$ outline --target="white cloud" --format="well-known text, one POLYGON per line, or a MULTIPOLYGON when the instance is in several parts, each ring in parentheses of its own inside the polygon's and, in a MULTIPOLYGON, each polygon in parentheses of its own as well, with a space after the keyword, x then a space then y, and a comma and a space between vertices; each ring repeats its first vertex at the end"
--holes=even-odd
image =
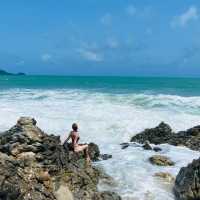
POLYGON ((42 55, 41 54, 41 58, 43 62, 47 62, 51 60, 52 58, 52 56, 50 54, 46 53, 42 55))
POLYGON ((99 62, 103 61, 103 56, 101 54, 91 50, 83 49, 78 49, 78 51, 81 56, 82 57, 86 60, 95 62, 99 62))
POLYGON ((131 5, 128 6, 128 8, 127 6, 125 10, 128 15, 133 16, 136 14, 136 10, 135 6, 131 5))
POLYGON ((107 26, 111 24, 112 22, 112 17, 110 13, 108 13, 103 16, 102 17, 100 20, 103 25, 107 25, 107 26))
POLYGON ((196 6, 190 6, 185 12, 178 16, 174 17, 174 18, 171 23, 171 26, 174 27, 179 26, 184 27, 191 21, 197 20, 199 16, 198 15, 198 11, 196 6))

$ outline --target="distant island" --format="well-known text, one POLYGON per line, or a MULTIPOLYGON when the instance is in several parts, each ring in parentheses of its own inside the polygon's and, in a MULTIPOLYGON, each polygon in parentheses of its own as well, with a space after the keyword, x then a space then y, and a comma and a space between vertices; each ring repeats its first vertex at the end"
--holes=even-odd
POLYGON ((27 74, 21 72, 14 74, 16 73, 10 73, 4 70, 1 70, 0 68, 0 75, 25 75, 27 74))

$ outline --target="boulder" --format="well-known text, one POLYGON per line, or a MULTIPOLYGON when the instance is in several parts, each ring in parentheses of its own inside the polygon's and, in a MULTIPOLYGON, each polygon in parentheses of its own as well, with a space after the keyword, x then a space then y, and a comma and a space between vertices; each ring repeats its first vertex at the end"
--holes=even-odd
MULTIPOLYGON (((103 172, 91 165, 85 165, 85 160, 83 155, 79 155, 64 148, 61 144, 60 137, 44 133, 41 129, 36 126, 37 122, 34 118, 23 117, 18 120, 17 124, 7 131, 0 135, 0 199, 17 200, 63 200, 69 197, 68 199, 79 200, 79 199, 92 200, 95 194, 101 197, 102 200, 107 198, 104 194, 102 197, 102 192, 98 191, 97 186, 102 176, 103 172)), ((96 146, 93 142, 90 147, 91 155, 94 159, 99 156, 100 153, 97 144, 96 146)), ((114 200, 117 195, 115 193, 108 198, 114 200)))
POLYGON ((171 159, 165 156, 157 155, 155 155, 149 158, 149 159, 152 164, 162 166, 171 166, 175 164, 174 162, 170 160, 171 159))
POLYGON ((174 189, 175 195, 178 200, 199 200, 200 198, 200 158, 196 160, 192 160, 194 161, 186 167, 181 168, 176 178, 175 183, 174 189))
POLYGON ((98 161, 100 156, 100 151, 98 146, 94 143, 89 143, 88 148, 89 153, 90 157, 93 161, 98 161))
POLYGON ((167 124, 163 122, 161 122, 157 127, 149 129, 146 129, 142 132, 136 135, 131 138, 131 142, 145 143, 145 141, 149 141, 150 143, 157 144, 167 143, 168 140, 172 137, 173 133, 171 127, 167 124))

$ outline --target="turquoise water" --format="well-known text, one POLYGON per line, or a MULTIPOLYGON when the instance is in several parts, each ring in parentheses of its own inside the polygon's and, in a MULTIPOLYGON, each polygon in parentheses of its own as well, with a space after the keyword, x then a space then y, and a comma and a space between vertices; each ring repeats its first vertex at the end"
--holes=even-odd
POLYGON ((19 88, 25 88, 29 89, 33 88, 38 89, 54 89, 58 88, 63 89, 78 89, 93 90, 102 92, 121 93, 139 93, 156 94, 156 93, 177 95, 186 96, 195 96, 200 95, 200 79, 194 78, 157 78, 135 77, 76 77, 54 76, 0 76, 0 89, 19 88))
POLYGON ((113 158, 107 161, 98 162, 97 164, 103 167, 107 173, 113 177, 117 184, 110 188, 106 188, 117 192, 122 196, 123 200, 134 200, 138 199, 143 200, 175 200, 170 186, 155 178, 154 174, 158 172, 169 172, 175 177, 181 167, 185 166, 195 158, 200 157, 199 152, 195 152, 183 147, 175 147, 168 145, 161 145, 162 151, 160 153, 171 158, 176 163, 175 166, 161 168, 150 164, 148 158, 156 153, 152 151, 145 151, 139 147, 131 147, 125 150, 121 150, 120 143, 129 141, 132 136, 146 128, 155 127, 162 121, 169 123, 174 131, 184 130, 196 125, 200 125, 200 79, 184 78, 172 78, 106 77, 75 77, 41 76, 0 76, 0 132, 8 129, 16 123, 17 119, 21 116, 30 116, 36 119, 40 128, 48 133, 60 135, 62 140, 66 138, 71 128, 71 124, 75 122, 79 124, 80 130, 81 142, 94 142, 99 145, 101 152, 112 154, 113 158))

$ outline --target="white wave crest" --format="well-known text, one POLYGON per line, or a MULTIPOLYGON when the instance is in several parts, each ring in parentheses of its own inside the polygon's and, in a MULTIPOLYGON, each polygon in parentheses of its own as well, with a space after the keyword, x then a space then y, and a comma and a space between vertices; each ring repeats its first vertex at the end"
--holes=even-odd
MULTIPOLYGON (((63 140, 67 135, 73 122, 78 122, 80 127, 81 139, 85 142, 93 141, 99 145, 103 153, 109 153, 113 154, 113 159, 100 163, 105 167, 106 171, 114 177, 119 183, 119 187, 113 188, 122 195, 124 199, 134 199, 140 197, 139 199, 145 200, 151 197, 152 199, 159 200, 165 199, 172 200, 173 198, 172 192, 156 183, 153 173, 162 169, 150 165, 146 159, 153 153, 144 151, 139 148, 130 148, 125 151, 120 150, 118 143, 129 141, 130 137, 146 128, 153 127, 162 121, 170 124, 175 131, 189 128, 200 123, 200 115, 199 111, 200 105, 200 97, 185 97, 161 94, 159 95, 137 94, 118 94, 94 92, 83 90, 66 90, 68 89, 58 90, 21 89, 13 90, 0 91, 0 103, 1 107, 0 118, 0 130, 3 131, 13 125, 20 116, 30 116, 35 117, 38 122, 38 126, 50 133, 61 135, 63 140)), ((170 168, 165 169, 175 175, 182 166, 191 161, 191 159, 196 157, 200 154, 184 149, 169 146, 163 146, 165 153, 177 162, 177 166, 170 168)))

